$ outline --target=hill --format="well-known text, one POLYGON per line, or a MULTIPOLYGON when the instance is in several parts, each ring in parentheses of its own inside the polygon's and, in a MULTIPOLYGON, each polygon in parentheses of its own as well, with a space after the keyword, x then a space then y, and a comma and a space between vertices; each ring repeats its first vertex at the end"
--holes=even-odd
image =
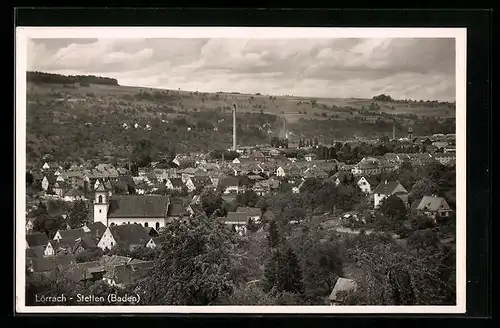
POLYGON ((399 136, 404 135, 411 124, 416 134, 440 133, 454 133, 454 111, 444 105, 421 103, 409 103, 368 99, 341 99, 309 98, 286 96, 255 95, 232 92, 203 93, 195 91, 168 90, 123 86, 105 83, 71 84, 34 82, 30 77, 27 87, 27 162, 38 162, 43 155, 49 153, 56 159, 95 158, 127 158, 133 146, 141 139, 150 139, 159 157, 174 148, 177 152, 190 151, 206 151, 213 149, 232 147, 232 105, 237 104, 237 132, 239 145, 267 144, 272 136, 283 136, 286 130, 291 139, 317 137, 325 141, 356 136, 375 137, 392 134, 392 121, 396 118, 396 131, 399 136))

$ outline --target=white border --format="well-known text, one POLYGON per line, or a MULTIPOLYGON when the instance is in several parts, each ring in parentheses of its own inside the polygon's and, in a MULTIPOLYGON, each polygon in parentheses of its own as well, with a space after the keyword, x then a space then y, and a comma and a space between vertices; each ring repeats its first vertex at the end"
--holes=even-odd
POLYGON ((16 224, 16 311, 20 313, 291 313, 295 314, 310 313, 324 314, 329 313, 350 313, 354 314, 373 313, 465 313, 466 307, 466 175, 466 28, 300 28, 226 27, 130 27, 16 27, 16 137, 16 222, 22 224, 16 224), (26 123, 26 88, 27 42, 28 38, 207 38, 287 38, 291 39, 302 38, 456 38, 456 157, 457 215, 456 257, 457 277, 456 282, 457 306, 452 306, 264 306, 53 306, 25 307, 25 224, 25 169, 26 137, 25 133, 26 123))

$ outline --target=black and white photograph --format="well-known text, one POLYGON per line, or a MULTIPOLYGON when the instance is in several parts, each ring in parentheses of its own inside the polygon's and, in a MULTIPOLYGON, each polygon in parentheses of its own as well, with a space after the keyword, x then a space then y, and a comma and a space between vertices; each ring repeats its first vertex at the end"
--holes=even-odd
POLYGON ((465 309, 465 71, 465 29, 409 28, 146 28, 25 28, 16 31, 16 307, 18 312, 117 312, 236 313, 363 313, 368 312, 463 313, 465 309))

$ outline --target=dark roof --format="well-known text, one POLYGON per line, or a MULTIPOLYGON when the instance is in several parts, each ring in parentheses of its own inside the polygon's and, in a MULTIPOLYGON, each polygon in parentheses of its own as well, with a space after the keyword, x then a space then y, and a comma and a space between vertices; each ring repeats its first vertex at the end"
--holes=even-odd
POLYGON ((389 195, 393 194, 396 187, 400 184, 399 181, 382 181, 376 188, 373 192, 374 193, 380 194, 389 195))
POLYGON ((170 216, 179 216, 184 215, 187 213, 186 209, 182 203, 180 202, 174 202, 170 204, 167 215, 170 216))
POLYGON ((126 245, 135 245, 140 244, 144 246, 148 243, 151 238, 145 231, 143 226, 139 224, 127 224, 114 226, 109 227, 111 232, 117 243, 123 243, 126 245))
POLYGON ((231 186, 239 186, 239 184, 238 179, 237 179, 234 177, 229 177, 220 180, 218 186, 221 188, 225 188, 231 186))
POLYGON ((170 181, 173 187, 176 188, 180 188, 184 186, 184 183, 183 183, 181 178, 171 178, 170 181))
POLYGON ((80 281, 93 278, 93 273, 99 273, 97 272, 105 273, 105 268, 97 261, 90 262, 77 263, 70 267, 67 274, 68 278, 74 281, 80 281))
POLYGON ((28 247, 43 246, 41 245, 46 246, 49 240, 46 234, 44 233, 31 233, 33 234, 28 234, 26 235, 26 239, 28 246, 28 247))
POLYGON ((39 245, 41 246, 36 246, 27 248, 26 251, 26 259, 33 258, 42 258, 44 254, 45 246, 46 245, 39 245))
POLYGON ((156 237, 158 237, 159 234, 158 233, 153 227, 144 227, 144 229, 148 235, 149 236, 153 238, 156 237))
POLYGON ((79 229, 61 230, 58 231, 62 239, 75 240, 78 238, 83 238, 88 236, 88 235, 83 228, 77 228, 79 229))
POLYGON ((91 231, 87 233, 94 238, 102 236, 106 230, 108 228, 101 222, 93 222, 95 223, 90 223, 86 225, 90 230, 91 231))
POLYGON ((244 213, 254 215, 259 215, 261 214, 261 210, 260 208, 252 207, 238 207, 236 211, 236 212, 240 213, 244 213))
POLYGON ((33 265, 34 272, 45 272, 54 270, 58 266, 63 267, 67 267, 74 263, 75 263, 75 257, 71 255, 64 255, 62 256, 53 256, 34 259, 30 260, 33 265))
POLYGON ((106 192, 106 187, 105 189, 104 183, 100 182, 98 186, 95 191, 98 192, 106 192))
POLYGON ((77 250, 79 246, 82 246, 85 250, 94 249, 98 246, 94 243, 94 242, 90 236, 85 236, 87 237, 77 239, 75 242, 75 244, 73 246, 73 253, 77 250))
POLYGON ((168 209, 169 197, 161 195, 130 195, 128 196, 119 196, 111 197, 108 213, 108 217, 112 218, 131 217, 137 218, 154 217, 164 217, 168 209))
POLYGON ((192 178, 191 179, 195 186, 202 186, 211 185, 212 183, 212 181, 209 176, 203 175, 196 175, 192 178))
POLYGON ((231 222, 248 223, 248 220, 254 215, 250 213, 248 213, 228 212, 227 217, 225 217, 221 218, 222 221, 227 222, 231 222))
POLYGON ((84 195, 83 191, 79 190, 75 188, 72 188, 74 189, 70 189, 67 193, 66 191, 65 196, 74 196, 72 197, 80 196, 84 196, 84 195))

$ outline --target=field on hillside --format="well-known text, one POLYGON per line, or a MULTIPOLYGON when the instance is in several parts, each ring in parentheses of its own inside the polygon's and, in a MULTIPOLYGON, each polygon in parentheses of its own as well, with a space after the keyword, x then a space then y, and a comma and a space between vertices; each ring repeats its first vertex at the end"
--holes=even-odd
MULTIPOLYGON (((329 140, 358 136, 373 137, 392 134, 393 119, 397 116, 396 129, 398 136, 405 135, 409 125, 412 125, 416 134, 437 133, 454 133, 454 121, 438 116, 416 116, 413 111, 399 116, 394 115, 397 110, 386 110, 381 101, 377 108, 371 100, 355 99, 310 99, 295 97, 239 94, 235 93, 206 93, 121 86, 92 84, 88 86, 27 83, 27 153, 29 162, 36 161, 48 153, 59 159, 78 158, 127 158, 135 144, 142 139, 151 139, 157 154, 162 155, 174 149, 178 152, 191 151, 205 151, 232 147, 232 105, 237 105, 237 133, 239 145, 267 144, 273 136, 283 137, 287 132, 293 141, 302 138, 329 140)), ((414 110, 438 113, 439 108, 414 110)))

